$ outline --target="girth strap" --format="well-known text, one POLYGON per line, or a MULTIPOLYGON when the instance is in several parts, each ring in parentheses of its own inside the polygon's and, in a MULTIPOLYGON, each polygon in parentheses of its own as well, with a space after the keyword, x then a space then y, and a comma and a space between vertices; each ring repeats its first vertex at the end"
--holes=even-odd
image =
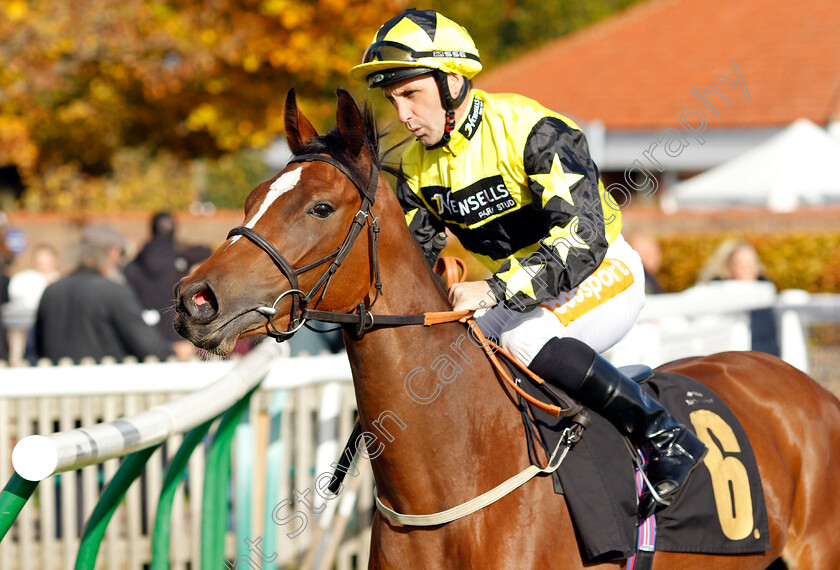
POLYGON ((578 425, 566 428, 545 467, 531 465, 519 473, 490 490, 462 504, 440 512, 422 515, 402 514, 384 505, 376 492, 374 495, 376 506, 379 511, 390 519, 407 526, 433 526, 447 523, 471 514, 495 502, 530 480, 537 475, 553 473, 562 463, 571 447, 579 438, 583 428, 578 425))

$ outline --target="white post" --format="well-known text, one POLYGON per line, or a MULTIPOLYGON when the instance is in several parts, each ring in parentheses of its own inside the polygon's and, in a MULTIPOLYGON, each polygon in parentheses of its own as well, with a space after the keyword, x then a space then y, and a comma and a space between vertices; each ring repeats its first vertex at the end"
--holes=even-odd
POLYGON ((789 306, 782 311, 780 322, 779 337, 781 353, 781 358, 793 366, 806 373, 809 371, 807 342, 804 327, 799 313, 793 305, 805 306, 810 300, 810 296, 806 291, 798 290, 785 290, 779 294, 779 303, 789 306))

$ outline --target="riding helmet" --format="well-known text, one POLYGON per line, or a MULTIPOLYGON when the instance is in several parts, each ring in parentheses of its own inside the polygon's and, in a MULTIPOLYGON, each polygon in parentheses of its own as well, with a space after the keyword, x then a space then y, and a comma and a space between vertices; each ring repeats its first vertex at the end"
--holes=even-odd
POLYGON ((410 8, 382 25, 364 54, 362 62, 350 71, 350 77, 359 80, 367 80, 370 88, 379 87, 434 70, 462 75, 471 80, 482 68, 479 52, 467 30, 452 20, 435 11, 410 8))

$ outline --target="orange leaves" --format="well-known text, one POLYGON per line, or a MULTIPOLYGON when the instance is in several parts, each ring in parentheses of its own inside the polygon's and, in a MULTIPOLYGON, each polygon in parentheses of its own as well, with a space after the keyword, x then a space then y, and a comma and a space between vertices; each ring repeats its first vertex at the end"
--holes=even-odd
POLYGON ((30 173, 33 169, 38 156, 38 148, 31 138, 28 126, 23 119, 16 117, 0 116, 0 165, 9 164, 16 164, 23 175, 30 173))
POLYGON ((106 196, 119 196, 119 191, 98 191, 85 175, 108 175, 112 182, 126 163, 117 159, 126 147, 145 146, 153 156, 163 151, 184 161, 204 156, 217 157, 241 148, 265 146, 282 133, 282 102, 290 86, 312 102, 310 113, 316 120, 332 114, 331 105, 321 105, 321 99, 340 85, 352 86, 346 72, 357 62, 376 28, 407 5, 407 0, 147 0, 139 3, 120 0, 0 0, 0 166, 11 164, 43 181, 31 188, 46 195, 30 202, 55 209, 73 201, 90 205, 107 203, 106 196), (80 199, 86 187, 100 198, 80 199))

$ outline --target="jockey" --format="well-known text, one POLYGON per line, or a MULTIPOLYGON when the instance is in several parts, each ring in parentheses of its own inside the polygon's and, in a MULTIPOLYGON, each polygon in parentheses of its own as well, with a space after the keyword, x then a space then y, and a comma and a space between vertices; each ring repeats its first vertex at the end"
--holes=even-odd
POLYGON ((403 153, 396 189, 411 232, 431 263, 443 248, 438 234, 447 229, 494 274, 490 279, 453 285, 448 294, 455 310, 479 310, 475 320, 485 335, 493 338, 535 372, 605 417, 644 451, 648 461, 645 471, 655 493, 645 492, 639 510, 645 516, 670 503, 706 451, 704 444, 655 400, 598 354, 619 341, 633 326, 644 304, 644 273, 640 258, 621 236, 621 214, 604 189, 582 132, 571 120, 524 97, 512 94, 491 94, 472 88, 471 79, 482 69, 479 53, 466 29, 435 11, 409 9, 385 23, 378 31, 360 63, 349 74, 379 88, 396 109, 399 119, 416 139, 403 153))

